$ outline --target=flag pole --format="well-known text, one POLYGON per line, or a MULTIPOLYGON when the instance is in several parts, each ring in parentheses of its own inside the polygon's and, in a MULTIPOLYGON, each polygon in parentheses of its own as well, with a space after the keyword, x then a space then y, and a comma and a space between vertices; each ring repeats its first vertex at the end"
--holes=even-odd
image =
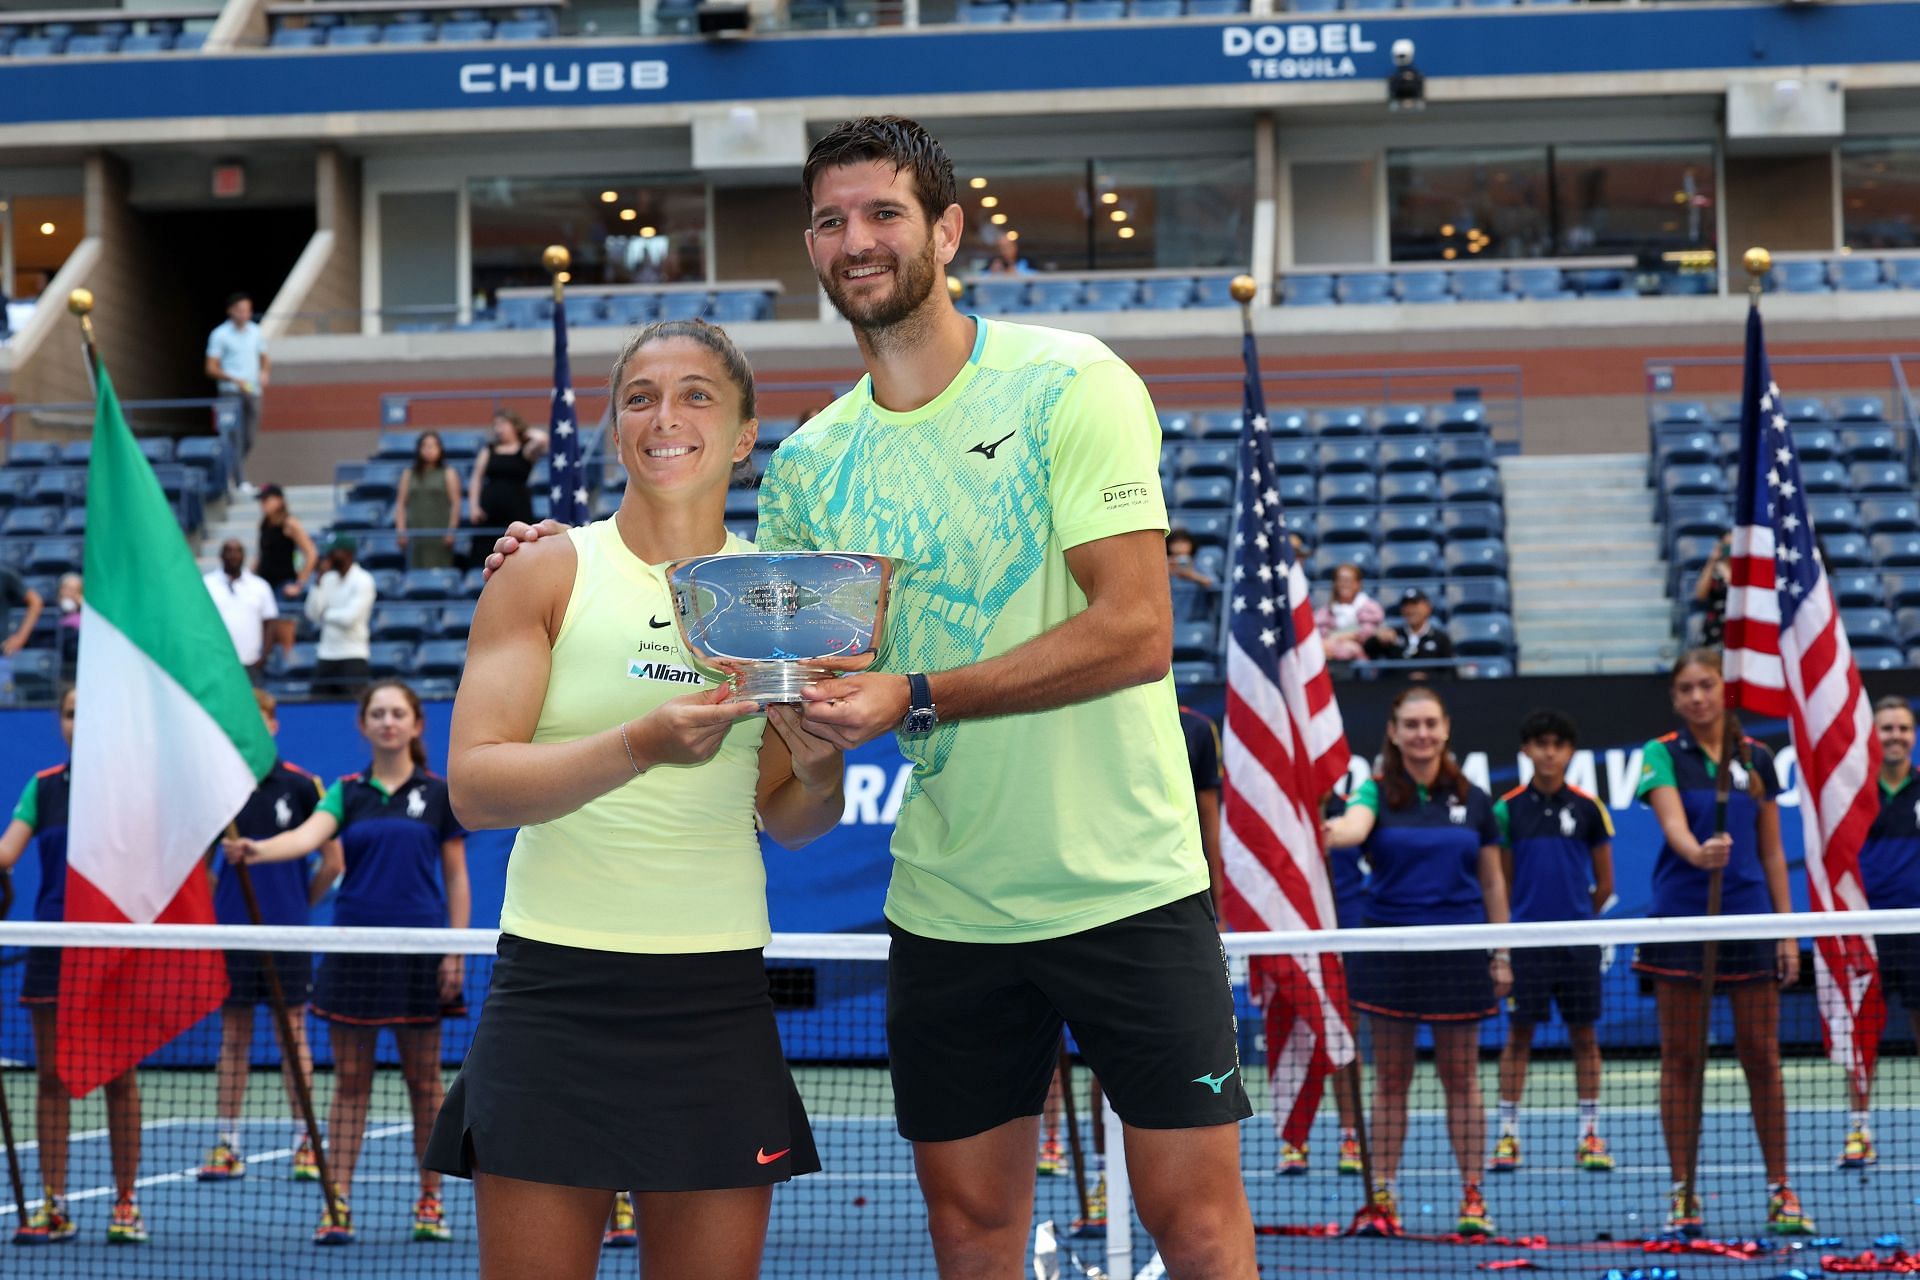
MULTIPOLYGON (((1259 284, 1251 274, 1240 274, 1232 278, 1229 285, 1229 293, 1240 308, 1244 338, 1249 339, 1253 337, 1252 305, 1259 293, 1259 284)), ((1237 557, 1230 539, 1227 546, 1228 557, 1225 561, 1227 572, 1220 585, 1217 609, 1216 632, 1223 652, 1231 623, 1229 583, 1233 562, 1237 557)), ((1236 514, 1245 495, 1241 493, 1244 467, 1236 467, 1235 480, 1234 509, 1236 514)), ((1259 376, 1257 367, 1250 363, 1245 376, 1256 380, 1259 376)))
POLYGON ((570 280, 570 251, 561 245, 556 244, 547 246, 542 254, 542 265, 552 276, 552 300, 557 304, 564 303, 564 287, 570 280))
MULTIPOLYGON (((5 1154, 10 1186, 14 1198, 16 1223, 23 1227, 26 1219, 26 1205, 24 1183, 12 1126, 11 1116, 4 1085, 4 1072, 0 1072, 0 1140, 4 1140, 5 1154)), ((10 870, 0 870, 0 921, 10 914, 15 897, 10 870)))
POLYGON ((87 288, 77 288, 68 293, 68 311, 78 319, 82 335, 90 386, 94 383, 99 357, 94 330, 91 319, 91 313, 94 308, 94 294, 87 288))

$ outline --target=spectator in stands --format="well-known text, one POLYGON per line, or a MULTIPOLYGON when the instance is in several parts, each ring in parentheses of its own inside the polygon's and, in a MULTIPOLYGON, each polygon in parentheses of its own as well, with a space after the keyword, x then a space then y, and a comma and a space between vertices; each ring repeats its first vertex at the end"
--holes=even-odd
MULTIPOLYGON (((359 698, 359 727, 373 751, 369 769, 334 782, 301 825, 267 839, 231 838, 223 846, 229 862, 271 863, 299 860, 339 836, 345 868, 334 909, 336 925, 465 929, 470 923, 471 893, 463 829, 453 815, 445 780, 427 769, 423 709, 415 692, 403 682, 388 679, 370 686, 359 698)), ((441 1020, 465 1015, 462 955, 410 954, 329 954, 322 959, 313 995, 314 1014, 327 1022, 335 1066, 326 1148, 336 1192, 345 1206, 363 1146, 375 1075, 377 1041, 383 1028, 392 1028, 411 1105, 415 1153, 420 1152, 443 1100, 441 1020)), ((441 1174, 421 1166, 411 1228, 414 1241, 443 1242, 451 1238, 440 1199, 441 1174)), ((319 1244, 346 1244, 354 1238, 353 1221, 336 1222, 325 1212, 313 1239, 319 1244)))
POLYGON ((265 581, 245 568, 245 549, 238 539, 228 539, 220 549, 220 567, 206 574, 203 579, 228 631, 241 662, 256 685, 262 680, 269 631, 279 612, 274 593, 265 581))
POLYGON ((1196 543, 1191 534, 1183 528, 1175 527, 1168 533, 1166 541, 1169 574, 1172 579, 1189 582, 1203 589, 1213 589, 1217 584, 1213 579, 1195 567, 1196 543))
MULTIPOLYGON (((259 489, 258 496, 262 514, 259 530, 254 572, 272 588, 279 600, 296 601, 305 592, 319 560, 315 544, 301 522, 290 513, 281 485, 269 484, 259 489)), ((295 642, 296 622, 292 616, 283 615, 270 625, 269 646, 276 645, 289 655, 295 642)))
MULTIPOLYGON (((1344 814, 1325 826, 1327 848, 1359 846, 1371 869, 1366 925, 1506 924, 1508 900, 1493 803, 1487 793, 1469 783, 1448 746, 1451 724, 1438 694, 1427 686, 1412 686, 1392 701, 1385 745, 1375 774, 1357 788, 1344 814)), ((1351 973, 1353 1004, 1367 1013, 1374 1045, 1373 1168, 1375 1182, 1361 1234, 1400 1235, 1395 1179, 1404 1146, 1419 1027, 1425 1021, 1432 1035, 1452 1150, 1464 1186, 1455 1228, 1461 1235, 1488 1235, 1494 1228, 1480 1189, 1486 1120, 1478 1078, 1480 1021, 1493 1016, 1512 983, 1511 958, 1505 950, 1356 954, 1351 973)))
POLYGON ((83 604, 83 581, 80 574, 68 573, 61 576, 57 587, 56 608, 58 612, 57 640, 64 671, 70 675, 76 666, 83 604))
POLYGON ((11 618, 13 609, 24 608, 24 614, 18 626, 10 630, 0 642, 0 656, 10 658, 27 646, 44 608, 44 601, 40 594, 28 585, 16 569, 0 564, 0 609, 4 609, 6 617, 11 618))
MULTIPOLYGON (((261 953, 242 948, 224 953, 230 991, 222 1006, 222 1036, 217 1068, 216 1142, 196 1174, 200 1181, 225 1181, 245 1176, 246 1170, 241 1122, 248 1086, 256 1007, 268 1004, 272 997, 261 953)), ((222 858, 212 859, 216 920, 225 925, 305 926, 310 923, 310 910, 340 877, 345 860, 337 840, 323 844, 318 859, 276 863, 255 868, 250 876, 261 917, 253 919, 236 870, 222 858)), ((298 1080, 311 1078, 312 1066, 306 1035, 305 1009, 312 984, 311 956, 304 952, 276 952, 271 960, 288 1011, 295 1052, 280 1063, 290 1112, 295 1115, 290 1176, 303 1181, 318 1180, 318 1160, 300 1116, 298 1080)), ((279 758, 234 821, 238 835, 264 841, 311 818, 326 789, 316 776, 279 758)), ((258 688, 254 696, 270 736, 278 736, 277 700, 258 688)))
POLYGON ((1730 582, 1730 550, 1731 532, 1721 535, 1700 572, 1692 598, 1702 605, 1700 644, 1706 647, 1717 647, 1722 645, 1726 605, 1730 582))
MULTIPOLYGON (((1438 662, 1450 661, 1454 654, 1453 644, 1447 632, 1433 621, 1433 606, 1425 592, 1417 588, 1409 588, 1402 593, 1400 608, 1401 625, 1383 627, 1365 640, 1365 652, 1369 658, 1402 661, 1427 660, 1438 662)), ((1423 679, 1435 674, 1452 675, 1451 667, 1441 667, 1434 672, 1410 671, 1410 678, 1423 679)))
MULTIPOLYGON (((532 467, 546 443, 545 432, 532 429, 515 411, 502 409, 493 416, 493 440, 478 453, 470 481, 468 523, 477 528, 499 528, 515 522, 533 521, 533 501, 530 482, 532 467)), ((474 539, 476 558, 483 558, 495 539, 489 536, 474 539)))
POLYGON ((323 574, 306 598, 307 617, 321 628, 316 650, 314 692, 321 697, 357 697, 370 675, 370 622, 378 590, 372 576, 356 563, 357 542, 344 534, 335 538, 328 551, 323 574))
POLYGON ((1017 241, 1012 237, 1003 234, 995 244, 992 258, 988 261, 987 270, 988 274, 1032 274, 1034 269, 1027 260, 1020 256, 1017 241))
POLYGON ((1329 601, 1315 612, 1315 621, 1322 638, 1326 656, 1331 661, 1352 661, 1366 656, 1365 644, 1385 618, 1382 606, 1364 591, 1362 574, 1358 565, 1348 562, 1336 567, 1329 601))
MULTIPOLYGON (((261 397, 270 377, 270 360, 260 328, 254 322, 251 298, 243 291, 228 297, 227 319, 213 330, 208 339, 204 369, 207 376, 216 383, 219 394, 238 396, 241 414, 239 451, 242 458, 251 445, 257 425, 261 397)), ((251 486, 242 484, 242 494, 252 495, 251 486)))
POLYGON ((395 526, 407 551, 409 567, 416 569, 452 567, 456 538, 452 531, 456 526, 460 497, 459 481, 455 470, 446 463, 443 441, 437 432, 426 431, 418 438, 412 465, 401 474, 395 508, 395 526), (410 538, 409 530, 445 531, 410 538))

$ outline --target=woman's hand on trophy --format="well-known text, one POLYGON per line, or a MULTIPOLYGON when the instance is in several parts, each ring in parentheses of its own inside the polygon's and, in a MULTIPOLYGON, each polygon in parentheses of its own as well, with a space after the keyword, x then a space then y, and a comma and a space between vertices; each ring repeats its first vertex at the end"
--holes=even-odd
POLYGON ((534 542, 543 537, 560 536, 568 532, 570 526, 551 519, 546 519, 533 526, 517 521, 508 525, 506 533, 497 540, 492 551, 485 560, 483 568, 483 581, 488 579, 504 565, 507 557, 517 551, 521 544, 534 542))
POLYGON ((629 726, 630 741, 642 769, 661 764, 691 765, 704 762, 718 752, 728 730, 737 721, 758 712, 758 706, 750 701, 733 701, 733 686, 723 685, 714 689, 688 694, 668 700, 629 726))
POLYGON ((825 795, 839 790, 844 770, 844 758, 841 750, 834 743, 810 730, 798 706, 773 703, 766 708, 767 719, 789 750, 793 774, 806 790, 817 795, 825 795))
POLYGON ((809 685, 802 690, 802 715, 808 730, 843 750, 851 750, 898 728, 911 705, 909 685, 905 675, 868 673, 846 676, 809 685))

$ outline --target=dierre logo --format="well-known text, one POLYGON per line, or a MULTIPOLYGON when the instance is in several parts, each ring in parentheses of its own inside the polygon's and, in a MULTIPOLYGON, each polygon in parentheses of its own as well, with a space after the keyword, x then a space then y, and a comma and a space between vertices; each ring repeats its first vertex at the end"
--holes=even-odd
POLYGON ((1102 491, 1103 506, 1131 506, 1150 500, 1153 490, 1144 484, 1132 483, 1106 487, 1102 491))

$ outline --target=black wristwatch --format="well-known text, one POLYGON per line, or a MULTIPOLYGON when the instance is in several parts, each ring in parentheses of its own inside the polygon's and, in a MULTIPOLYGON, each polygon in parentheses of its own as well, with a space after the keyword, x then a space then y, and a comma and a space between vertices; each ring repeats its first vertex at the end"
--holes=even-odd
POLYGON ((937 710, 932 698, 930 683, 927 677, 920 673, 911 673, 906 676, 909 683, 909 709, 903 720, 900 731, 907 734, 918 735, 932 732, 938 725, 937 710))

